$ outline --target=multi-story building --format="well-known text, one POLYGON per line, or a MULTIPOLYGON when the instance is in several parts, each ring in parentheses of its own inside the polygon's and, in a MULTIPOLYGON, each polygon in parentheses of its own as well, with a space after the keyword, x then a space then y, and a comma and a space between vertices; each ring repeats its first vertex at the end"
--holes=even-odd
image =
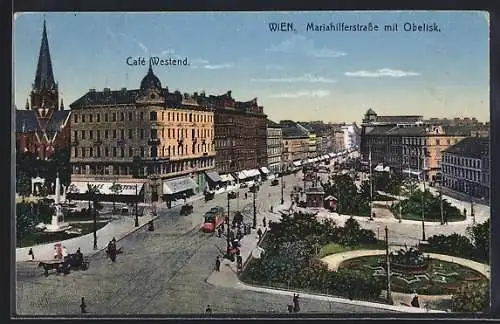
POLYGON ((443 187, 475 197, 489 199, 490 195, 489 152, 489 138, 481 137, 467 137, 455 144, 444 150, 442 162, 442 175, 443 187))
POLYGON ((344 130, 340 129, 335 129, 333 130, 334 142, 334 150, 337 151, 342 151, 346 149, 345 140, 345 134, 344 130))
POLYGON ((354 124, 346 124, 341 127, 341 129, 344 133, 344 143, 345 149, 350 150, 356 148, 358 145, 357 140, 357 136, 356 132, 358 127, 354 124))
POLYGON ((299 122, 299 124, 305 127, 309 130, 312 130, 316 135, 316 155, 323 155, 334 151, 334 142, 333 135, 331 132, 331 128, 329 125, 325 124, 321 121, 314 121, 312 122, 299 122))
POLYGON ((282 171, 283 138, 281 125, 278 124, 270 120, 267 120, 267 156, 268 160, 267 167, 270 171, 276 174, 281 173, 282 171))
POLYGON ((74 194, 85 192, 86 182, 100 183, 105 193, 109 194, 109 186, 114 182, 137 185, 141 193, 149 192, 149 186, 142 188, 146 178, 160 178, 162 183, 162 191, 158 192, 168 201, 183 195, 203 191, 207 185, 207 179, 212 175, 215 164, 214 126, 214 112, 209 108, 199 105, 194 96, 184 95, 177 91, 172 93, 163 87, 150 66, 148 72, 141 82, 139 89, 133 90, 122 89, 115 91, 106 88, 102 91, 90 90, 71 105, 72 113, 72 147, 70 160, 73 170, 72 178, 74 194))
POLYGON ((317 136, 313 128, 309 126, 305 126, 298 123, 296 125, 309 135, 309 145, 308 152, 307 156, 310 158, 313 158, 317 156, 317 142, 316 140, 317 136))
POLYGON ((43 24, 42 38, 35 78, 29 100, 27 98, 25 110, 16 110, 16 148, 17 152, 24 152, 28 151, 36 155, 41 159, 49 159, 56 149, 69 149, 70 141, 70 110, 65 110, 62 98, 59 105, 59 85, 55 82, 50 53, 45 20, 43 24))
POLYGON ((230 90, 226 94, 215 96, 198 96, 198 101, 201 105, 209 107, 213 110, 215 115, 214 124, 215 133, 216 169, 219 173, 236 173, 243 170, 257 170, 268 165, 266 140, 267 134, 267 117, 263 111, 263 107, 257 104, 257 99, 245 102, 239 102, 233 99, 230 90))
POLYGON ((280 122, 282 127, 283 141, 283 163, 286 170, 295 166, 300 166, 304 160, 308 159, 309 151, 309 146, 310 142, 309 133, 303 128, 294 123, 289 123, 289 121, 284 121, 280 122))

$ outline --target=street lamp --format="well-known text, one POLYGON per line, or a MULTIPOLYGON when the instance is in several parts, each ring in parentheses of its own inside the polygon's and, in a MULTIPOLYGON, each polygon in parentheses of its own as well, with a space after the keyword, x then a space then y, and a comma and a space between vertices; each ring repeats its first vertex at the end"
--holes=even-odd
POLYGON ((138 214, 138 198, 139 200, 138 193, 138 186, 136 183, 135 188, 135 227, 139 227, 138 214))
MULTIPOLYGON (((421 211, 422 231, 422 241, 426 241, 425 228, 425 202, 424 197, 426 189, 425 184, 425 176, 426 160, 425 149, 424 147, 423 166, 421 173, 423 174, 423 191, 421 197, 421 211)), ((417 160, 420 165, 420 148, 418 151, 417 160)), ((419 178, 421 178, 420 175, 419 173, 419 178)))
POLYGON ((252 228, 255 229, 256 229, 257 225, 256 210, 256 197, 257 187, 254 183, 253 192, 253 224, 252 228))
POLYGON ((154 217, 156 217, 157 213, 156 207, 156 203, 158 199, 158 193, 157 189, 158 185, 158 177, 155 173, 150 177, 151 183, 150 181, 151 193, 151 199, 152 217, 149 224, 149 229, 150 231, 154 231, 154 225, 153 220, 154 222, 154 217))
POLYGON ((229 226, 230 218, 230 201, 231 197, 230 194, 232 193, 227 193, 227 215, 226 219, 227 233, 226 237, 227 245, 227 249, 228 253, 231 245, 230 238, 230 224, 229 226))
POLYGON ((284 174, 284 166, 283 162, 284 150, 283 140, 282 142, 282 146, 281 159, 281 177, 280 181, 281 189, 281 205, 284 205, 284 184, 283 180, 284 174))
POLYGON ((472 183, 469 187, 470 204, 470 208, 471 212, 470 213, 472 217, 473 224, 475 224, 475 217, 473 201, 473 190, 472 183))
POLYGON ((87 182, 88 202, 88 212, 92 214, 93 220, 93 249, 96 250, 98 249, 97 244, 97 219, 96 206, 95 195, 98 191, 98 189, 96 185, 92 185, 88 183, 87 182), (92 208, 91 203, 92 201, 94 206, 94 208, 92 208))
POLYGON ((388 236, 388 228, 389 227, 385 226, 385 231, 386 251, 386 265, 387 285, 387 293, 386 297, 388 305, 393 305, 393 302, 391 294, 391 284, 390 279, 391 281, 390 261, 389 249, 388 236))

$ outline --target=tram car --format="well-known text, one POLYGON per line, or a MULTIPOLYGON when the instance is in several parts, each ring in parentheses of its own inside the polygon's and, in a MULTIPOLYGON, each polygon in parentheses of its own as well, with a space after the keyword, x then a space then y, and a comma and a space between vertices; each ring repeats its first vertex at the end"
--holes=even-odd
POLYGON ((202 230, 206 233, 210 233, 214 232, 217 227, 224 223, 225 211, 223 207, 214 207, 208 211, 204 216, 204 222, 202 226, 202 230))

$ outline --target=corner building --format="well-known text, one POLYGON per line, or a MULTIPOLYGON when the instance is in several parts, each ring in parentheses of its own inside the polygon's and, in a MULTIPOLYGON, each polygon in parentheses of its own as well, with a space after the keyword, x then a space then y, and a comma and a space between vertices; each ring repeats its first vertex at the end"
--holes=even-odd
MULTIPOLYGON (((85 188, 86 182, 101 183, 107 189, 113 182, 137 185, 140 193, 147 201, 151 187, 147 185, 148 181, 161 181, 161 188, 157 191, 167 202, 203 191, 206 187, 206 172, 214 168, 215 162, 214 127, 214 115, 212 111, 199 105, 196 98, 197 94, 191 95, 178 92, 169 92, 168 88, 162 88, 161 82, 154 74, 150 65, 148 72, 141 82, 140 89, 111 91, 108 87, 98 93, 94 88, 70 105, 72 112, 72 148, 71 152, 72 180, 80 193, 85 188)), ((104 194, 111 194, 108 189, 104 194)))

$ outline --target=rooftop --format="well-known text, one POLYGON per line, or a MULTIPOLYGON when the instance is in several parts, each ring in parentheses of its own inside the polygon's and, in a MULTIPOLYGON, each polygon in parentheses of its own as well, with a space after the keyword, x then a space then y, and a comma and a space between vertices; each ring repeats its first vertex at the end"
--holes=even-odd
POLYGON ((463 139, 459 142, 451 146, 444 150, 445 153, 449 153, 466 157, 477 158, 481 158, 485 156, 489 156, 489 138, 485 137, 468 137, 463 139))

